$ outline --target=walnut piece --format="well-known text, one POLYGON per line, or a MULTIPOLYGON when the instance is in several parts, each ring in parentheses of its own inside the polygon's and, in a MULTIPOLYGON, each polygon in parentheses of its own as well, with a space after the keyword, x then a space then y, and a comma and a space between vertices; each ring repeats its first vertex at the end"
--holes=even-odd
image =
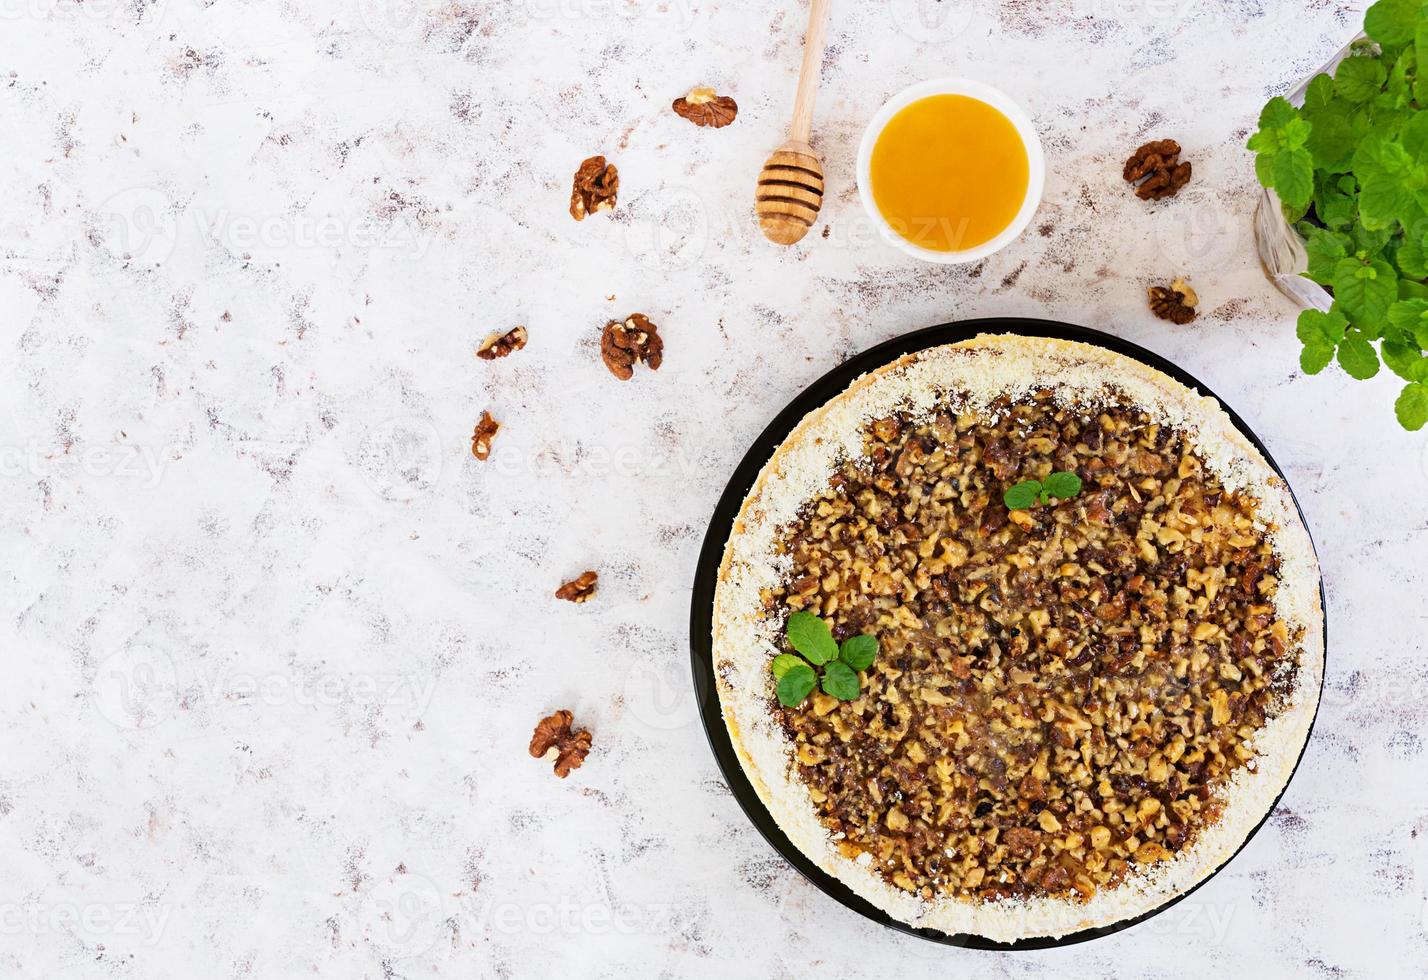
POLYGON ((541 720, 535 728, 529 747, 530 756, 537 758, 553 758, 555 775, 565 779, 571 771, 581 766, 589 752, 592 744, 592 734, 586 730, 571 731, 572 715, 570 711, 562 709, 541 720))
POLYGON ((1196 318, 1196 306, 1199 298, 1183 277, 1174 280, 1169 287, 1153 286, 1148 288, 1148 294, 1151 311, 1158 317, 1180 325, 1188 324, 1196 318))
POLYGON ((1191 163, 1178 161, 1181 147, 1175 140, 1166 139, 1144 143, 1126 162, 1123 169, 1123 179, 1133 183, 1140 181, 1134 192, 1143 200, 1157 200, 1175 195, 1191 178, 1192 170, 1191 163))
POLYGON ((492 334, 483 342, 476 355, 481 360, 492 360, 505 357, 514 352, 520 350, 527 344, 527 332, 525 326, 518 326, 504 334, 492 334))
POLYGON ((495 420, 488 411, 484 411, 474 430, 471 447, 473 456, 479 460, 486 461, 489 457, 491 449, 491 441, 500 429, 500 423, 495 420))
POLYGON ((701 127, 721 128, 733 122, 737 114, 738 108, 735 100, 727 96, 718 96, 713 88, 705 87, 695 87, 684 97, 673 101, 672 108, 675 113, 701 127))
POLYGON ((642 360, 653 370, 657 370, 662 363, 663 341, 657 332, 658 328, 642 313, 633 313, 623 321, 610 321, 604 329, 601 341, 601 352, 603 361, 612 374, 623 381, 633 378, 633 366, 642 360))
POLYGON ((613 210, 616 205, 616 197, 618 189, 618 172, 615 166, 607 163, 603 154, 584 159, 574 176, 569 210, 574 220, 581 221, 589 214, 613 210))
POLYGON ((592 570, 583 573, 575 579, 562 584, 555 592, 555 596, 560 599, 576 603, 584 603, 593 597, 597 587, 598 573, 592 570))

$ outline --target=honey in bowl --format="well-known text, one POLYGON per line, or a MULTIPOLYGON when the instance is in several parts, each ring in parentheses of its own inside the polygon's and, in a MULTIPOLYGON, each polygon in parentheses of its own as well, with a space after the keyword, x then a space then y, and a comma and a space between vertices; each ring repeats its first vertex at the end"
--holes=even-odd
POLYGON ((1014 123, 1000 110, 977 98, 955 94, 938 94, 915 100, 896 113, 881 130, 872 149, 869 172, 872 197, 881 215, 898 234, 917 246, 941 252, 962 252, 992 240, 1014 222, 1026 198, 1031 171, 1026 146, 1014 123))

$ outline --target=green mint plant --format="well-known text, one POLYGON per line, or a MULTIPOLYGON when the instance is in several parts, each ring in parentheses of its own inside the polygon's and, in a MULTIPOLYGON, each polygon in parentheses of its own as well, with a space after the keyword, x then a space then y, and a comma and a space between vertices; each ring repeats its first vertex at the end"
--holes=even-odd
POLYGON ((1380 0, 1367 9, 1364 25, 1370 40, 1358 43, 1332 75, 1320 74, 1309 83, 1302 109, 1277 96, 1262 109, 1258 131, 1249 138, 1259 182, 1277 192, 1287 217, 1305 239, 1309 265, 1305 275, 1334 293, 1330 311, 1304 310, 1297 322, 1303 371, 1316 375, 1334 361, 1354 379, 1372 379, 1384 365, 1406 383, 1394 403, 1396 418, 1405 429, 1418 430, 1428 423, 1428 182, 1428 4, 1420 0, 1380 0))
POLYGON ((1049 475, 1045 481, 1029 480, 1015 484, 1004 492, 1004 502, 1009 510, 1021 510, 1028 509, 1038 504, 1047 506, 1053 498, 1063 500, 1076 496, 1082 488, 1082 481, 1074 472, 1060 471, 1049 475))
POLYGON ((870 667, 878 652, 878 639, 866 634, 849 637, 840 645, 834 639, 829 625, 815 614, 800 610, 790 615, 786 629, 788 643, 797 653, 782 653, 771 661, 778 699, 786 707, 797 707, 821 683, 815 667, 822 667, 821 684, 824 693, 841 701, 852 701, 858 697, 861 689, 858 673, 870 667))

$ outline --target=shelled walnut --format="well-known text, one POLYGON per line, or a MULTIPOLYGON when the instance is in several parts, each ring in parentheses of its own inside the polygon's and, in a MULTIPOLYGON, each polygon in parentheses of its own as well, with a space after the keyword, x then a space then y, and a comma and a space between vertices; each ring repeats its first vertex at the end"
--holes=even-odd
POLYGON ((523 349, 527 341, 527 332, 525 326, 518 326, 503 334, 493 334, 487 337, 478 350, 476 356, 483 360, 492 360, 505 357, 516 351, 523 349))
POLYGON ((867 631, 879 636, 880 653, 853 702, 771 709, 792 741, 797 774, 809 788, 821 821, 848 857, 870 856, 871 868, 896 887, 922 896, 951 895, 978 900, 1045 895, 1086 899, 1142 866, 1174 857, 1220 816, 1219 788, 1254 756, 1254 735, 1283 703, 1298 642, 1275 616, 1278 561, 1254 519, 1254 503, 1220 484, 1182 435, 1129 406, 1062 406, 1046 391, 995 404, 985 416, 943 410, 921 418, 893 416, 868 423, 862 457, 847 460, 780 538, 788 577, 764 596, 771 610, 810 610, 831 623, 836 639, 867 631), (1081 494, 1014 522, 1001 499, 1006 486, 1065 470, 1082 476, 1081 494))
POLYGON ((1156 286, 1148 287, 1148 297, 1151 310, 1158 318, 1168 320, 1178 325, 1185 325, 1195 320, 1198 297, 1183 277, 1174 280, 1168 287, 1156 286))
POLYGON ((617 167, 608 163, 603 155, 596 155, 583 161, 574 176, 569 210, 574 220, 581 221, 589 214, 613 210, 616 204, 619 181, 617 167))
POLYGON ((570 711, 562 709, 541 720, 536 727, 529 746, 529 753, 532 757, 552 759, 554 763, 554 773, 561 778, 566 778, 570 772, 582 765, 592 746, 592 734, 585 729, 572 731, 573 716, 570 711))
POLYGON ((738 112, 737 102, 730 97, 717 95, 714 89, 709 87, 696 87, 685 96, 674 101, 672 107, 675 113, 701 127, 721 128, 733 122, 738 112))
POLYGON ((1166 139, 1148 142, 1140 146, 1125 163, 1123 170, 1123 178, 1130 183, 1140 182, 1135 189, 1136 195, 1144 200, 1157 200, 1175 195, 1192 177, 1192 165, 1187 161, 1180 161, 1181 146, 1174 140, 1166 139))
POLYGON ((633 366, 643 360, 652 370, 658 370, 662 363, 663 341, 658 332, 658 328, 643 313, 634 313, 622 321, 610 321, 603 330, 601 341, 602 359, 611 373, 621 380, 630 380, 633 376, 633 366))
POLYGON ((591 570, 583 573, 575 579, 564 583, 554 592, 557 598, 575 603, 583 603, 592 598, 596 590, 598 582, 598 573, 591 570))
POLYGON ((471 448, 473 456, 478 460, 485 461, 490 457, 492 440, 500 429, 500 423, 495 420, 488 411, 483 411, 481 416, 473 432, 471 448))

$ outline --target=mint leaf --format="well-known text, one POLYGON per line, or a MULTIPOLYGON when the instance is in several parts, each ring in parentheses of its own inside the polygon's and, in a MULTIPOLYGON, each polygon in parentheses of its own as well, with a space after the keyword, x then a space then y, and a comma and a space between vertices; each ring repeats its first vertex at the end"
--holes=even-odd
POLYGON ((1307 345, 1313 343, 1326 343, 1331 347, 1336 346, 1343 338, 1348 326, 1347 320, 1339 310, 1335 309, 1325 312, 1313 309, 1301 311, 1298 319, 1296 332, 1300 340, 1307 345))
POLYGON ((1423 237, 1409 234, 1404 238, 1396 257, 1396 261, 1401 271, 1411 278, 1418 279, 1428 278, 1428 254, 1423 237))
POLYGON ((1321 170, 1333 173, 1349 170, 1357 146, 1369 132, 1370 122, 1367 112, 1351 103, 1336 101, 1307 116, 1311 125, 1309 137, 1305 145, 1311 154, 1315 166, 1321 170))
POLYGON ((1351 223, 1355 215, 1357 190, 1351 178, 1347 179, 1353 190, 1347 191, 1340 186, 1342 181, 1324 180, 1316 174, 1316 189, 1313 201, 1316 215, 1327 228, 1335 229, 1345 227, 1351 223))
POLYGON ((789 708, 798 707, 817 685, 817 678, 812 668, 803 663, 789 669, 777 683, 776 693, 780 703, 789 708))
POLYGON ((1410 431, 1416 431, 1428 423, 1428 387, 1420 383, 1406 385, 1395 402, 1395 414, 1403 428, 1410 431))
POLYGON ((1307 345, 1301 350, 1300 359, 1300 365, 1304 373, 1311 375, 1320 373, 1332 360, 1336 349, 1331 346, 1313 346, 1307 345))
POLYGON ((1336 94, 1350 102, 1361 103, 1369 101, 1380 93, 1387 79, 1387 71, 1383 63, 1373 57, 1360 56, 1347 58, 1340 63, 1334 77, 1334 86, 1336 94))
POLYGON ((1300 360, 1301 367, 1306 374, 1316 374, 1323 370, 1332 359, 1338 344, 1344 336, 1348 325, 1346 318, 1336 309, 1326 312, 1311 309, 1300 312, 1295 333, 1304 345, 1300 360))
POLYGON ((771 661, 771 670, 776 680, 781 680, 789 670, 805 663, 798 655, 784 653, 777 656, 771 661))
POLYGON ((1406 381, 1417 381, 1423 368, 1424 357, 1417 346, 1395 340, 1385 340, 1381 346, 1381 352, 1384 364, 1394 373, 1406 381))
POLYGON ((1397 276, 1391 265, 1380 258, 1365 263, 1353 258, 1339 260, 1334 267, 1333 285, 1336 302, 1355 324, 1375 324, 1383 320, 1397 296, 1397 276))
POLYGON ((1368 230, 1389 228, 1397 222, 1401 212, 1413 203, 1415 185, 1420 186, 1414 162, 1402 145, 1380 132, 1376 132, 1360 144, 1353 157, 1352 166, 1360 185, 1358 202, 1362 224, 1368 230))
POLYGON ((838 654, 838 647, 833 638, 828 624, 814 614, 804 611, 798 611, 790 615, 787 626, 787 637, 790 644, 797 651, 802 654, 814 665, 821 665, 836 658, 838 654))
POLYGON ((1045 491, 1051 496, 1061 499, 1067 499, 1078 494, 1082 487, 1082 481, 1076 473, 1065 471, 1052 473, 1044 483, 1045 491))
POLYGON ((878 640, 873 636, 865 634, 850 637, 844 641, 840 648, 839 659, 855 671, 865 670, 870 666, 878 653, 879 645, 878 640))
POLYGON ((1270 153, 1262 153, 1256 157, 1256 173, 1261 183, 1274 189, 1284 204, 1290 208, 1304 208, 1312 197, 1313 178, 1313 164, 1310 152, 1301 147, 1270 153))
POLYGON ((1305 275, 1317 282, 1326 285, 1333 285, 1334 270, 1339 260, 1346 258, 1353 243, 1352 239, 1347 235, 1322 228, 1311 227, 1306 237, 1305 242, 1308 265, 1305 275))
POLYGON ((1387 318, 1390 324, 1413 338, 1420 347, 1428 348, 1428 299, 1409 299, 1396 302, 1388 309, 1387 318))
POLYGON ((1326 73, 1321 73, 1312 78, 1306 89, 1304 104, 1304 109, 1306 113, 1328 105, 1334 98, 1334 85, 1333 78, 1326 73))
POLYGON ((860 692, 860 683, 856 674, 852 668, 840 661, 834 661, 828 665, 822 679, 822 688, 825 693, 841 701, 851 701, 857 698, 860 692))
POLYGON ((1311 199, 1313 188, 1313 157, 1305 146, 1312 130, 1311 126, 1287 100, 1277 96, 1265 105, 1260 117, 1260 129, 1248 140, 1247 147, 1256 152, 1256 172, 1262 184, 1275 189, 1283 203, 1291 208, 1303 207, 1311 199))
POLYGON ((1016 484, 1004 492, 1004 502, 1009 510, 1019 510, 1028 509, 1035 504, 1042 490, 1042 484, 1034 479, 1016 484))
MULTIPOLYGON (((1258 122, 1261 131, 1281 129, 1294 119, 1298 118, 1299 114, 1292 104, 1282 97, 1277 96, 1269 100, 1262 110, 1258 122)), ((1257 138, 1257 134, 1251 137, 1251 143, 1257 138)))
POLYGON ((1366 380, 1375 376, 1379 370, 1379 359, 1374 347, 1361 335, 1350 332, 1338 346, 1338 362, 1351 377, 1360 380, 1366 380))
POLYGON ((1407 45, 1413 41, 1421 4, 1420 0, 1380 0, 1367 9, 1364 19, 1364 28, 1370 37, 1384 47, 1397 47, 1407 45))

